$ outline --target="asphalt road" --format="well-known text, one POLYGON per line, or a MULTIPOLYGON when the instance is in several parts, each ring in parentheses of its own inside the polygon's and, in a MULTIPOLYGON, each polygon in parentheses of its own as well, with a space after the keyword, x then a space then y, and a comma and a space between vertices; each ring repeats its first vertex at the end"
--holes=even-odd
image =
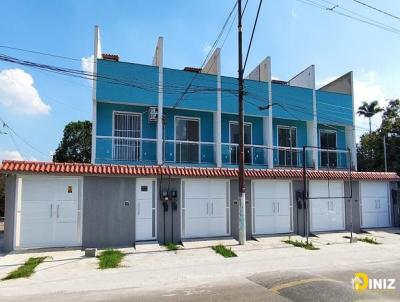
POLYGON ((146 301, 150 302, 157 301, 284 301, 321 301, 325 302, 336 301, 400 301, 400 264, 385 264, 371 263, 356 270, 336 270, 332 267, 329 271, 320 271, 312 273, 293 271, 259 273, 245 278, 234 278, 217 283, 203 285, 191 288, 170 289, 158 290, 128 289, 107 291, 85 292, 70 294, 61 294, 21 297, 14 301, 71 301, 75 300, 82 301, 146 301), (366 272, 370 278, 396 278, 396 290, 367 290, 360 293, 353 290, 351 280, 356 272, 366 272))

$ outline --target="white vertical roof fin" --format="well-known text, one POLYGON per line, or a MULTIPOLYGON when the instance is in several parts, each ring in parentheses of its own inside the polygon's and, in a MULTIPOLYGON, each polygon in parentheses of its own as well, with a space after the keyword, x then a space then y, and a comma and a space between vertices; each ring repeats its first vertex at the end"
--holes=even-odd
POLYGON ((217 47, 209 59, 206 63, 204 67, 201 71, 201 73, 212 74, 216 75, 220 74, 220 53, 221 49, 217 47))
POLYGON ((271 80, 271 59, 270 57, 266 57, 265 59, 250 72, 246 78, 247 79, 261 81, 266 82, 270 82, 271 80))
POLYGON ((304 88, 315 89, 315 65, 311 65, 288 81, 288 85, 293 86, 300 87, 304 88))
POLYGON ((155 66, 162 67, 163 65, 163 37, 159 37, 157 43, 153 59, 152 65, 155 66))
POLYGON ((352 72, 348 72, 342 76, 330 82, 319 89, 321 91, 333 92, 346 94, 351 95, 353 94, 353 85, 352 72))
POLYGON ((100 33, 100 29, 98 25, 95 25, 95 29, 94 44, 94 48, 95 52, 94 55, 94 59, 101 59, 102 54, 101 49, 101 42, 100 33))

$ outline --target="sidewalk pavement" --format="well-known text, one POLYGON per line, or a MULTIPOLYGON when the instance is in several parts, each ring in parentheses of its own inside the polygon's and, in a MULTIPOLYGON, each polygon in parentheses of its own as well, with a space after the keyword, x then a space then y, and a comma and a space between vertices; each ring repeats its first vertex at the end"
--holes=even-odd
MULTIPOLYGON (((47 256, 52 257, 37 268, 35 274, 27 279, 10 280, 0 282, 0 298, 6 298, 10 299, 23 295, 47 294, 56 293, 73 293, 89 291, 131 289, 143 290, 168 288, 172 290, 187 287, 199 286, 211 282, 219 282, 241 277, 247 277, 257 273, 291 270, 292 271, 310 271, 326 270, 331 268, 340 269, 360 269, 366 264, 400 264, 400 258, 394 256, 400 245, 400 236, 393 232, 386 232, 379 229, 377 241, 384 244, 376 245, 360 242, 351 244, 341 240, 343 234, 322 234, 311 239, 320 250, 311 251, 285 244, 281 240, 286 240, 289 236, 283 236, 259 238, 255 241, 250 241, 244 246, 232 246, 238 257, 234 258, 224 258, 209 248, 182 249, 175 252, 166 251, 144 252, 136 252, 133 248, 123 249, 126 255, 120 268, 105 270, 97 270, 97 258, 85 258, 82 251, 76 250, 46 251, 23 253, 12 253, 0 258, 0 279, 23 263, 31 256, 47 256)), ((374 236, 367 234, 361 234, 361 237, 374 236)), ((296 235, 290 239, 299 239, 296 235)))

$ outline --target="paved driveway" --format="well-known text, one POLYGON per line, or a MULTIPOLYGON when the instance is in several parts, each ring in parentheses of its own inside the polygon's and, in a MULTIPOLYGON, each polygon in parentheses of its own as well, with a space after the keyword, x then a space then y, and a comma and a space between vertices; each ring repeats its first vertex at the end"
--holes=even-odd
POLYGON ((394 291, 368 292, 359 295, 351 289, 351 279, 355 272, 368 272, 371 277, 400 278, 400 258, 395 255, 400 249, 400 236, 393 232, 386 235, 380 230, 382 236, 377 239, 384 244, 376 245, 360 242, 351 244, 345 243, 321 244, 320 250, 310 251, 288 245, 282 242, 285 237, 254 241, 244 246, 233 246, 239 257, 226 259, 214 253, 210 248, 188 249, 172 252, 161 251, 150 253, 136 253, 131 249, 125 249, 128 253, 121 268, 103 271, 97 269, 97 258, 84 258, 82 252, 78 250, 23 254, 10 254, 0 259, 0 278, 23 262, 31 255, 47 255, 53 258, 39 266, 35 275, 28 279, 24 279, 0 282, 0 301, 68 301, 72 300, 91 301, 239 301, 342 301, 388 299, 400 300, 399 289, 394 291))

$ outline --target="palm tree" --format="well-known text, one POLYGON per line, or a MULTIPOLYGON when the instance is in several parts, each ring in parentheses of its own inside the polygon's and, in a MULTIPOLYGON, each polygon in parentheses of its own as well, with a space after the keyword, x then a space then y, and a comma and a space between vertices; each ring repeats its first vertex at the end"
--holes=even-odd
POLYGON ((383 108, 379 107, 378 105, 378 101, 376 100, 368 104, 368 103, 364 101, 361 106, 358 107, 358 109, 357 113, 359 116, 363 116, 369 119, 369 129, 370 135, 372 131, 371 126, 371 118, 376 114, 383 111, 383 108))

